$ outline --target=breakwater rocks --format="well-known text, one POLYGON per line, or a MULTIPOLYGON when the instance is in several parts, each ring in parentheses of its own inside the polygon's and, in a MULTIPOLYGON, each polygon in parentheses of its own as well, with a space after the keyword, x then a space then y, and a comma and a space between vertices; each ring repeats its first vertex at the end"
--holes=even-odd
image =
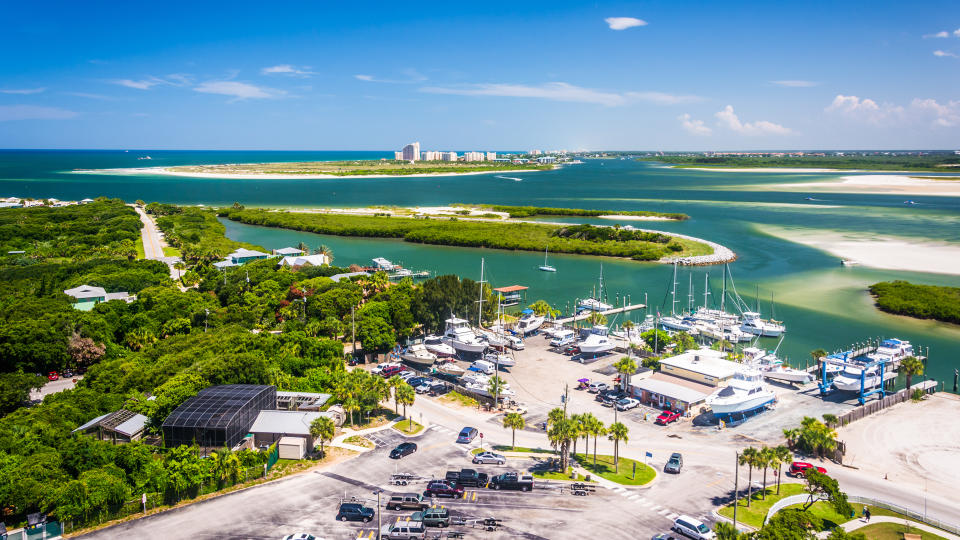
POLYGON ((709 255, 681 257, 664 257, 661 262, 671 263, 676 262, 681 265, 701 266, 706 265, 722 264, 735 261, 737 257, 736 253, 724 246, 707 240, 690 236, 674 233, 665 233, 673 236, 687 239, 708 245, 715 251, 709 255))

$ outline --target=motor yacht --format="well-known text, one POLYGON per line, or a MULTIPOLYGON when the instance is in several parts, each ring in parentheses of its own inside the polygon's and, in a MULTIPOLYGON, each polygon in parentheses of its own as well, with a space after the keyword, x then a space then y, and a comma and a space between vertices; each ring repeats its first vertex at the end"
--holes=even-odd
POLYGON ((723 420, 727 420, 736 415, 744 415, 764 408, 776 399, 775 393, 768 389, 763 381, 763 376, 759 370, 748 367, 737 372, 727 385, 707 397, 706 402, 710 407, 715 417, 723 420))
POLYGON ((442 336, 430 335, 425 338, 423 343, 427 350, 435 354, 439 357, 447 357, 456 355, 456 350, 452 347, 444 342, 442 336))
POLYGON ((858 392, 861 390, 861 382, 863 390, 870 390, 881 385, 881 383, 895 378, 898 374, 891 369, 885 369, 883 375, 883 380, 881 381, 879 366, 874 366, 866 369, 851 365, 847 365, 840 374, 835 377, 832 382, 833 386, 839 391, 858 392))
POLYGON ((743 312, 743 320, 740 329, 745 332, 764 337, 779 337, 785 330, 783 325, 773 321, 763 320, 758 312, 743 312))
POLYGON ((523 336, 532 333, 540 328, 544 321, 544 317, 536 314, 530 308, 522 311, 522 315, 516 325, 516 332, 523 336))
POLYGON ((419 368, 424 369, 428 368, 433 365, 437 359, 437 355, 433 353, 422 343, 410 345, 401 355, 401 358, 419 368))
POLYGON ((588 355, 595 355, 605 353, 611 351, 614 347, 614 343, 608 338, 608 327, 601 325, 596 325, 590 329, 589 334, 586 338, 578 343, 581 354, 588 355))
POLYGON ((472 329, 466 320, 453 317, 446 320, 446 327, 443 338, 443 342, 448 345, 461 352, 481 353, 487 348, 488 344, 485 340, 480 339, 472 329))

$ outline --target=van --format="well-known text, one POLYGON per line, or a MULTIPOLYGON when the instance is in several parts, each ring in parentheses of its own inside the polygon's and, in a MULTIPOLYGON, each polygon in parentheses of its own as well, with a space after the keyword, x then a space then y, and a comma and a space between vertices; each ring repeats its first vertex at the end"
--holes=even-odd
POLYGON ((424 500, 422 494, 412 493, 407 493, 405 494, 398 494, 392 495, 385 505, 388 510, 422 510, 429 506, 424 500))
POLYGON ((715 533, 708 528, 705 524, 694 518, 684 515, 680 515, 674 522, 673 531, 695 540, 712 540, 716 538, 715 533))
POLYGON ((470 370, 475 371, 482 373, 486 375, 493 375, 495 372, 495 365, 489 361, 483 360, 476 360, 470 365, 470 370))
POLYGON ((426 526, 432 526, 442 528, 449 526, 450 522, 450 514, 448 508, 429 508, 421 512, 417 512, 412 515, 410 519, 415 522, 420 521, 426 526))
POLYGON ((412 521, 399 521, 395 524, 389 524, 384 526, 381 531, 381 538, 409 540, 421 540, 425 539, 426 533, 425 527, 422 522, 412 521))
POLYGON ((569 344, 573 343, 575 340, 575 334, 572 330, 566 329, 555 332, 555 336, 550 342, 550 346, 556 348, 560 348, 569 344))

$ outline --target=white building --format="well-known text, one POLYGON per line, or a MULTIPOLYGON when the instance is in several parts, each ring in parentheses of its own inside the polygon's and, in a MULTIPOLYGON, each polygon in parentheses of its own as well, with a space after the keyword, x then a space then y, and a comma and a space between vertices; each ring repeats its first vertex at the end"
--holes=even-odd
POLYGON ((677 356, 661 359, 661 373, 670 375, 713 387, 722 386, 740 369, 740 364, 724 359, 725 353, 706 348, 702 348, 685 352, 677 356))
POLYGON ((315 254, 313 255, 287 256, 283 257, 277 265, 283 267, 298 268, 304 266, 321 266, 331 264, 328 256, 324 254, 315 254))
POLYGON ((458 157, 457 153, 455 152, 440 152, 442 161, 457 161, 458 157))
POLYGON ((541 154, 541 151, 536 149, 529 151, 530 155, 536 156, 541 154))
POLYGON ((553 163, 557 160, 554 156, 544 156, 537 158, 537 162, 543 164, 548 164, 553 163))
POLYGON ((401 151, 395 151, 394 154, 394 159, 398 161, 404 160, 403 159, 403 152, 401 151))
POLYGON ((497 156, 496 152, 486 152, 486 160, 489 161, 493 161, 497 160, 497 156))
POLYGON ((408 161, 418 161, 420 158, 420 142, 414 142, 405 146, 402 150, 402 159, 408 161))
POLYGON ((465 161, 471 162, 476 161, 483 161, 485 158, 485 154, 481 152, 466 152, 463 156, 465 161))
POLYGON ((442 152, 434 151, 422 151, 421 154, 421 160, 428 161, 440 161, 442 152))

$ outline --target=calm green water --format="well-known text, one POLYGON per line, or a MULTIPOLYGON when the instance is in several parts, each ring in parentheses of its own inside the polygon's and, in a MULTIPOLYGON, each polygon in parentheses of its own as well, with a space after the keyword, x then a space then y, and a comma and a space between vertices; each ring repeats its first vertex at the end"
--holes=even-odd
MULTIPOLYGON (((910 196, 917 205, 903 205, 904 196, 773 192, 763 186, 773 183, 823 181, 837 174, 733 173, 669 169, 650 164, 616 160, 593 161, 553 171, 504 174, 521 182, 490 175, 456 177, 365 179, 230 180, 198 179, 146 175, 70 174, 73 168, 109 168, 201 163, 285 161, 384 157, 386 152, 0 152, 0 196, 55 197, 65 199, 102 195, 187 204, 227 204, 237 201, 249 206, 313 207, 387 205, 438 205, 459 202, 481 202, 630 210, 639 209, 686 212, 692 216, 691 221, 636 224, 710 239, 734 249, 740 259, 730 266, 741 296, 752 304, 759 285, 761 311, 769 316, 774 295, 776 317, 785 321, 789 330, 779 352, 802 366, 813 348, 838 349, 869 337, 899 337, 930 348, 928 375, 951 383, 954 368, 960 367, 960 327, 887 315, 874 309, 865 291, 866 285, 880 280, 901 279, 924 283, 960 286, 960 276, 955 276, 842 267, 834 256, 762 233, 764 227, 825 230, 874 236, 895 236, 960 244, 960 198, 910 196), (147 153, 155 159, 145 162, 135 158, 147 153)), ((610 300, 627 294, 635 304, 647 297, 652 310, 670 311, 665 296, 673 269, 665 265, 566 255, 550 255, 557 274, 537 271, 543 254, 416 245, 398 241, 330 237, 227 222, 229 237, 273 248, 305 242, 313 246, 323 243, 333 247, 337 264, 363 263, 380 255, 411 268, 478 278, 481 256, 486 260, 486 278, 495 286, 518 284, 529 286, 528 300, 543 298, 562 309, 593 292, 603 262, 604 279, 610 300)), ((692 275, 697 304, 702 303, 705 274, 709 272, 714 299, 719 298, 721 267, 680 268, 678 297, 686 302, 688 279, 692 275)), ((773 349, 776 340, 763 340, 760 344, 773 349)), ((566 220, 606 224, 609 220, 566 220)))

